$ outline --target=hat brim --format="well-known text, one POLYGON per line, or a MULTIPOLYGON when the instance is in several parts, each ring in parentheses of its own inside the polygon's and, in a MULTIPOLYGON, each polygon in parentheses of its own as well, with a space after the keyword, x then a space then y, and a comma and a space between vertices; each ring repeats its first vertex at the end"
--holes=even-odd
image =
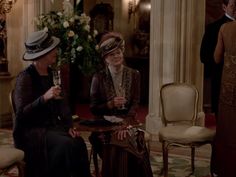
POLYGON ((102 58, 104 58, 109 54, 116 50, 116 49, 120 48, 120 46, 116 46, 116 47, 106 52, 102 53, 102 58))
POLYGON ((60 42, 60 39, 55 37, 52 37, 53 41, 53 43, 47 48, 39 52, 35 53, 29 53, 26 51, 23 56, 23 60, 28 61, 30 61, 35 60, 41 56, 45 55, 46 54, 52 50, 56 47, 57 47, 60 42))
POLYGON ((118 49, 121 49, 122 52, 124 52, 124 40, 121 40, 116 46, 106 51, 101 52, 102 59, 103 58, 104 58, 109 54, 118 49))

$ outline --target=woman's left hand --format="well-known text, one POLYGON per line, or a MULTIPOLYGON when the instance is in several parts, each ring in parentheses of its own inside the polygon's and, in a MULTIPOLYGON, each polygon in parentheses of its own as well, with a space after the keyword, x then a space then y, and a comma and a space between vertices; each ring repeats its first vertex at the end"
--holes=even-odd
POLYGON ((75 128, 70 128, 69 131, 69 133, 73 138, 78 137, 80 136, 80 132, 75 128))
POLYGON ((113 102, 115 107, 119 108, 123 106, 127 101, 125 97, 116 96, 118 97, 114 97, 113 102))
POLYGON ((127 136, 130 136, 129 130, 120 130, 117 132, 117 136, 118 140, 122 140, 120 141, 124 140, 127 136))

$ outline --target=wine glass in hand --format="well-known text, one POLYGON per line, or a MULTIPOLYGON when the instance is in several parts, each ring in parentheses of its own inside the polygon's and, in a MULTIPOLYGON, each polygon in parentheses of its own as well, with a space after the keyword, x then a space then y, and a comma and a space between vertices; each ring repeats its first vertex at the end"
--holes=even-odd
MULTIPOLYGON (((58 69, 52 71, 53 77, 53 82, 55 86, 61 87, 61 79, 60 70, 56 70, 58 69)), ((62 99, 62 96, 60 95, 55 98, 57 99, 62 99)))

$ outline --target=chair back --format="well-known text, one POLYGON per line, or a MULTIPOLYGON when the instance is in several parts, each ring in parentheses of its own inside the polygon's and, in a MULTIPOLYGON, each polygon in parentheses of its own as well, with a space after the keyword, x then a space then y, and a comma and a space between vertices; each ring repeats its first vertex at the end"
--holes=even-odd
POLYGON ((197 116, 198 99, 199 95, 197 88, 193 85, 184 83, 168 83, 170 84, 165 84, 161 87, 160 94, 162 109, 162 121, 165 126, 170 123, 174 124, 181 123, 185 123, 194 125, 196 124, 197 116))
POLYGON ((11 90, 9 94, 9 100, 11 108, 12 115, 13 125, 14 125, 15 120, 16 108, 14 100, 14 90, 11 90))

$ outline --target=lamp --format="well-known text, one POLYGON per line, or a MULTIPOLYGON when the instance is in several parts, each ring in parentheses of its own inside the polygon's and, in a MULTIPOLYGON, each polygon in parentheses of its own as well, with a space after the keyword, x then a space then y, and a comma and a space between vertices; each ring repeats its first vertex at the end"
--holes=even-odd
POLYGON ((2 14, 9 13, 13 5, 16 1, 17 0, 0 0, 0 14, 2 14))
POLYGON ((8 61, 7 61, 5 53, 6 53, 6 47, 5 49, 6 43, 7 34, 6 27, 6 13, 9 13, 13 5, 16 1, 17 0, 0 0, 0 76, 7 76, 11 74, 8 71, 8 61))

